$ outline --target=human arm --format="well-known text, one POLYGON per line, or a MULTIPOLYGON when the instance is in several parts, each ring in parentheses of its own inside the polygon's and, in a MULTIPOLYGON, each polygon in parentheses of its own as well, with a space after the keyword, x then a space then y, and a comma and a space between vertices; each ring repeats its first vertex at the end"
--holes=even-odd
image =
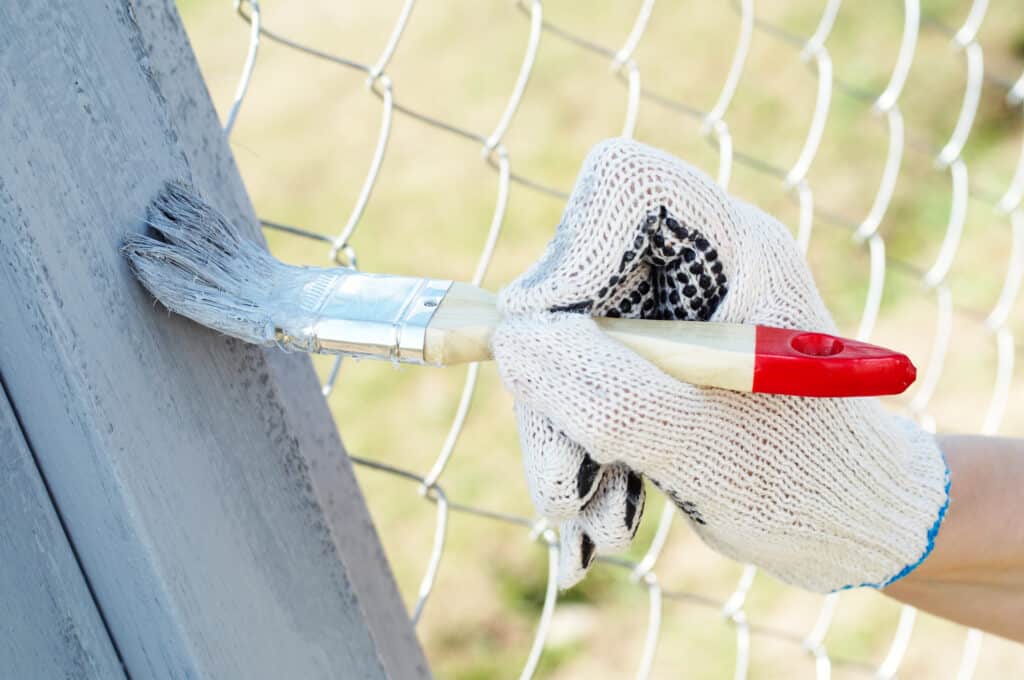
POLYGON ((643 476, 661 489, 680 509, 697 535, 727 556, 759 566, 791 584, 821 592, 866 585, 936 614, 1016 639, 1024 638, 1018 612, 1024 611, 1024 522, 1020 521, 1024 475, 1024 443, 980 437, 935 437, 910 421, 887 412, 876 399, 816 399, 739 393, 693 386, 669 378, 640 357, 602 334, 587 315, 725 321, 834 332, 834 325, 787 230, 768 215, 727 195, 706 175, 660 151, 626 140, 611 140, 595 147, 585 163, 553 240, 539 263, 501 292, 499 304, 506 318, 494 336, 493 349, 505 384, 515 398, 529 489, 539 512, 560 525, 560 585, 566 588, 583 578, 595 555, 628 547, 644 508, 643 476))
POLYGON ((944 435, 937 438, 951 472, 950 507, 939 531, 933 552, 916 570, 884 589, 884 593, 900 601, 945 618, 1019 641, 1024 642, 1024 487, 1024 440, 966 435, 944 435))
POLYGON ((498 306, 504 317, 491 342, 504 383, 515 399, 528 484, 537 511, 560 525, 560 586, 568 587, 582 579, 596 554, 617 552, 630 544, 644 508, 644 477, 673 501, 705 543, 735 560, 755 564, 786 582, 821 592, 861 586, 883 587, 907 575, 929 555, 948 503, 948 472, 933 435, 882 408, 877 399, 814 399, 703 388, 678 381, 601 332, 589 316, 702 320, 837 332, 789 230, 759 209, 729 196, 709 176, 662 151, 621 138, 598 144, 587 157, 552 242, 536 265, 500 292, 498 306))

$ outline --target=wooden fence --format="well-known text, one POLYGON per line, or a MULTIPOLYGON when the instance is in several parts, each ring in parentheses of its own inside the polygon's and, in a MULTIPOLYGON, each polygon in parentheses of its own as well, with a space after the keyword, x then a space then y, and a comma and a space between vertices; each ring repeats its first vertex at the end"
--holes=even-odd
POLYGON ((308 358, 244 345, 167 314, 135 283, 117 249, 125 231, 141 229, 146 205, 167 179, 184 179, 230 216, 257 229, 254 215, 171 0, 28 0, 0 3, 0 562, 0 678, 70 677, 207 678, 427 677, 426 665, 308 358))

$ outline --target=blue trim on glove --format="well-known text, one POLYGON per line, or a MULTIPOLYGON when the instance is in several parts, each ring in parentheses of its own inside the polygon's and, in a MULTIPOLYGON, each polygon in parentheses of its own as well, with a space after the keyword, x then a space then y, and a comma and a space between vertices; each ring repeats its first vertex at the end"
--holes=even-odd
POLYGON ((945 500, 939 509, 937 517, 927 534, 927 544, 921 556, 914 562, 906 565, 896 574, 882 583, 865 583, 857 585, 849 585, 838 588, 835 592, 862 587, 869 587, 879 589, 884 588, 908 575, 925 561, 934 549, 936 538, 949 506, 951 482, 949 467, 942 453, 945 470, 945 500))

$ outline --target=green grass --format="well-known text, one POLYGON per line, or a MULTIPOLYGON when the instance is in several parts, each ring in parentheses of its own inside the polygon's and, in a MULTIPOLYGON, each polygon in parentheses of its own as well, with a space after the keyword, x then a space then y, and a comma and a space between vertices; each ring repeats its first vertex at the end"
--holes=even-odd
MULTIPOLYGON (((366 91, 364 74, 315 60, 264 40, 252 85, 230 143, 260 216, 334 235, 343 227, 360 191, 380 124, 381 102, 366 91)), ((379 181, 353 241, 365 270, 466 279, 472 274, 494 210, 497 175, 482 161, 476 145, 397 114, 379 181)), ((530 646, 546 587, 547 552, 521 528, 453 513, 437 584, 417 632, 439 678, 516 678, 530 646)), ((402 104, 485 135, 496 125, 517 74, 530 24, 511 1, 419 2, 388 71, 402 104)), ((609 71, 607 61, 545 32, 529 88, 505 140, 515 172, 568 192, 581 160, 594 141, 620 133, 626 89, 609 71)), ((443 443, 461 391, 464 372, 347 361, 330 404, 348 451, 421 472, 428 470, 443 443)), ((600 564, 582 586, 563 594, 539 674, 545 678, 630 677, 636 670, 647 622, 647 596, 622 569, 600 564)), ((659 2, 636 56, 644 88, 705 110, 713 105, 730 64, 738 23, 730 2, 659 2)), ((817 79, 790 45, 759 30, 727 120, 738 148, 785 168, 795 161, 810 120, 817 79)), ((452 500, 530 516, 511 405, 492 366, 484 366, 470 418, 441 482, 452 500)), ((887 130, 866 104, 835 93, 825 138, 809 177, 819 206, 855 222, 867 215, 883 166, 887 130)), ((263 4, 265 25, 298 40, 368 64, 377 60, 402 3, 388 0, 372 3, 263 4)), ((369 470, 356 469, 406 603, 413 603, 433 539, 434 508, 419 496, 416 484, 369 470)), ((948 174, 909 150, 894 200, 882 228, 891 256, 927 269, 944 232, 949 208, 948 174)), ((901 2, 867 0, 845 3, 828 44, 839 79, 877 93, 888 79, 902 28, 901 2)), ((666 602, 654 677, 731 677, 736 637, 717 612, 691 602, 666 602)), ((955 121, 963 89, 963 62, 938 32, 926 26, 901 105, 915 139, 941 146, 955 121)), ((994 344, 978 323, 961 314, 934 410, 942 429, 974 430, 980 425, 992 382, 994 344)), ((986 311, 999 293, 1009 245, 1007 220, 981 201, 971 200, 962 248, 949 281, 959 305, 986 311)), ((227 4, 181 0, 180 7, 215 104, 223 117, 231 103, 249 32, 227 4)), ((844 332, 854 332, 863 306, 868 258, 843 229, 817 224, 808 256, 820 287, 844 332)), ((540 255, 560 216, 561 202, 513 184, 501 239, 485 285, 497 289, 540 255)), ((1004 190, 1020 152, 1021 113, 1007 109, 996 90, 987 87, 966 153, 973 183, 987 194, 1004 190)), ((908 351, 920 366, 928 359, 934 324, 934 302, 914 277, 890 267, 876 341, 908 351)), ((883 659, 900 610, 873 593, 845 593, 828 644, 834 654, 876 664, 883 659)), ((726 598, 741 569, 708 551, 678 520, 657 570, 662 587, 726 598)), ((640 3, 599 0, 590 3, 546 2, 546 19, 617 50, 628 32, 640 3)), ((698 121, 643 99, 637 135, 715 173, 717 153, 700 135, 698 121)), ((759 576, 747 606, 751 620, 803 635, 814 622, 821 599, 759 576)), ((922 616, 904 669, 907 677, 946 677, 957 662, 963 630, 922 616)), ((1024 25, 1011 3, 994 3, 982 33, 988 68, 1010 79, 1024 68, 1024 25)), ((795 226, 799 212, 777 179, 737 165, 730 190, 795 226)), ((813 664, 792 645, 755 636, 751 678, 811 676, 813 664)), ((759 16, 806 36, 819 19, 817 3, 758 0, 759 16)), ((291 262, 325 264, 323 244, 267 232, 274 253, 291 262)), ((991 676, 1024 658, 1017 649, 988 640, 979 677, 991 676)), ((1004 432, 1024 435, 1024 382, 1016 381, 1004 432)), ((653 535, 661 504, 653 496, 631 556, 640 557, 653 535)), ((929 1, 924 9, 952 24, 963 19, 966 2, 929 1)), ((317 358, 317 369, 325 376, 331 361, 317 358)))

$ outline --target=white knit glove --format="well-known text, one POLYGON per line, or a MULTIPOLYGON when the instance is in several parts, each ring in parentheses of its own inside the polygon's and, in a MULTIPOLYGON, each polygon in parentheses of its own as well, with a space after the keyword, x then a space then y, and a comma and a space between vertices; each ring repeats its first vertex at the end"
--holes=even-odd
POLYGON ((560 586, 567 587, 582 579, 594 556, 627 548, 638 526, 644 503, 643 475, 669 496, 706 543, 731 558, 759 566, 787 582, 818 592, 860 585, 883 586, 911 571, 928 554, 948 503, 948 471, 932 436, 906 420, 887 413, 874 398, 820 399, 736 392, 690 385, 667 376, 631 350, 602 334, 588 315, 737 322, 835 333, 835 326, 788 231, 772 217, 728 195, 705 174, 661 151, 619 138, 601 143, 587 157, 554 238, 539 262, 500 293, 499 305, 506 316, 493 338, 493 350, 506 386, 515 397, 527 478, 533 502, 541 514, 561 523, 560 586))

